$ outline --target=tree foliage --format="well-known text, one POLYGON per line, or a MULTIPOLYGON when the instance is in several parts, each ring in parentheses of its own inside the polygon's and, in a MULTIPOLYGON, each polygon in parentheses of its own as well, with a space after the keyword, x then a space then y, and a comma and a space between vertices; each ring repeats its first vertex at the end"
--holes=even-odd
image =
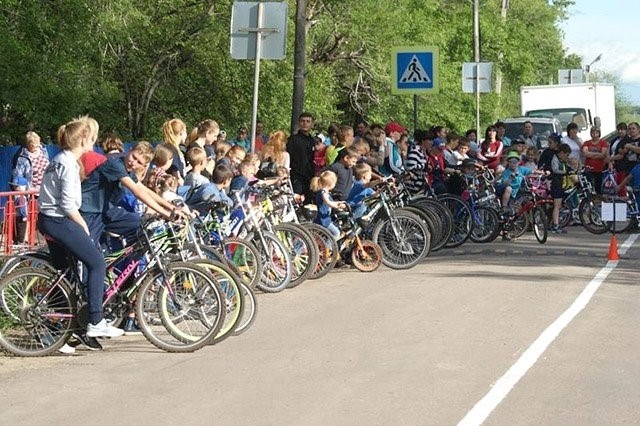
MULTIPOLYGON (((89 113, 98 119, 103 129, 120 133, 126 139, 159 138, 162 121, 176 116, 193 125, 204 117, 217 119, 225 129, 234 128, 250 121, 253 87, 253 61, 231 60, 229 52, 229 32, 233 0, 112 0, 106 3, 81 0, 46 2, 35 0, 5 0, 0 8, 0 55, 0 102, 3 106, 0 133, 5 141, 15 140, 29 125, 50 136, 58 125, 79 114, 89 113)), ((324 127, 330 122, 351 122, 360 117, 370 122, 384 122, 391 119, 411 124, 413 115, 411 96, 391 96, 390 87, 391 48, 398 46, 437 46, 440 50, 440 93, 419 97, 419 125, 443 124, 463 132, 475 121, 474 95, 461 92, 461 66, 473 59, 472 1, 468 0, 391 0, 382 4, 377 0, 309 0, 307 11, 307 45, 305 109, 311 111, 324 127)), ((519 112, 519 86, 550 83, 559 69, 577 61, 575 57, 565 57, 559 23, 564 19, 571 0, 511 0, 504 21, 501 17, 502 0, 480 1, 481 61, 491 61, 502 76, 502 92, 482 95, 482 124, 519 112)), ((268 129, 288 128, 291 112, 295 0, 290 0, 287 59, 279 61, 262 61, 258 113, 268 129)))

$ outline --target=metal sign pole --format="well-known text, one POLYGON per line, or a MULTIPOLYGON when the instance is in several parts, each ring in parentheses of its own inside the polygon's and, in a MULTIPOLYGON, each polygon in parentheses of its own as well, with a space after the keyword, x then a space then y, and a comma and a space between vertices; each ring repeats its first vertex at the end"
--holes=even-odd
POLYGON ((413 125, 414 135, 418 125, 418 110, 417 112, 418 95, 414 93, 413 98, 413 125))
POLYGON ((251 153, 255 152, 257 117, 259 87, 260 63, 262 52, 262 32, 261 32, 264 16, 264 3, 260 2, 258 5, 258 17, 256 39, 256 53, 254 71, 254 81, 253 100, 251 126, 251 153))

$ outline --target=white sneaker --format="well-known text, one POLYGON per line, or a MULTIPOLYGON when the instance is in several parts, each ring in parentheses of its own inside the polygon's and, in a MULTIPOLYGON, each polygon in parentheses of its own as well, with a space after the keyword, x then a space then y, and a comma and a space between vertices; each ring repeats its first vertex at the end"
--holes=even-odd
POLYGON ((68 355, 69 354, 74 354, 76 350, 75 348, 65 343, 63 346, 58 349, 58 352, 68 355))
POLYGON ((104 317, 98 324, 94 325, 90 323, 87 326, 87 330, 86 335, 90 337, 118 337, 124 335, 124 330, 108 325, 104 317))

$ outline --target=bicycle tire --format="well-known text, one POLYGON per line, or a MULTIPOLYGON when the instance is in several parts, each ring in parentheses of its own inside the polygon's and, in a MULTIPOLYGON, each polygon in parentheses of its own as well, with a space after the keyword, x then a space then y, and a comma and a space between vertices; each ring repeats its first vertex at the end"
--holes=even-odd
POLYGON ((163 280, 163 275, 158 267, 148 271, 138 291, 136 305, 136 315, 140 329, 149 342, 160 349, 169 352, 192 352, 205 346, 215 338, 223 324, 225 312, 222 291, 209 273, 197 266, 184 262, 171 262, 165 265, 168 280, 163 280), (178 307, 174 304, 167 288, 169 285, 177 300, 181 295, 183 304, 178 307), (195 331, 183 330, 177 326, 184 323, 195 331), (207 314, 213 315, 212 319, 207 318, 207 314), (181 273, 186 274, 182 278, 181 273))
POLYGON ((9 257, 5 260, 0 268, 0 277, 3 277, 13 272, 19 268, 25 267, 38 268, 44 268, 55 273, 56 269, 51 264, 51 259, 48 252, 40 251, 28 251, 23 253, 9 257))
POLYGON ((261 260, 260 253, 253 243, 237 237, 225 237, 222 243, 224 250, 224 255, 227 260, 235 266, 235 270, 240 276, 243 282, 251 288, 255 288, 261 277, 263 270, 263 266, 261 260))
POLYGON ((443 204, 432 198, 419 198, 410 201, 410 205, 416 206, 420 208, 432 217, 438 231, 436 235, 431 235, 431 251, 436 251, 443 248, 449 240, 453 231, 454 223, 453 215, 451 213, 443 204))
POLYGON ((310 233, 315 242, 318 249, 318 261, 313 271, 309 276, 309 279, 318 279, 324 276, 333 269, 339 258, 339 248, 337 242, 331 233, 325 228, 320 225, 311 223, 305 223, 304 226, 306 230, 310 233))
POLYGON ((601 201, 585 198, 580 202, 579 209, 579 215, 581 223, 587 231, 593 234, 599 235, 607 232, 607 226, 603 221, 601 215, 601 201))
POLYGON ((442 203, 450 212, 454 220, 454 226, 450 238, 444 246, 448 248, 454 248, 459 246, 468 240, 472 232, 473 222, 470 209, 466 202, 461 197, 449 194, 438 197, 438 201, 442 203))
POLYGON ((225 316, 224 321, 218 333, 209 344, 217 344, 233 334, 236 328, 240 323, 244 310, 245 298, 241 288, 243 283, 241 279, 232 268, 224 263, 207 259, 198 259, 191 261, 205 270, 212 275, 219 285, 225 298, 225 316))
POLYGON ((383 256, 382 262, 388 267, 395 269, 407 269, 413 267, 428 255, 430 246, 430 235, 427 227, 417 215, 401 209, 396 209, 391 213, 394 217, 386 217, 378 220, 374 226, 371 240, 380 246, 382 250, 383 256), (396 235, 392 221, 394 222, 399 235, 396 235))
POLYGON ((75 320, 77 312, 75 295, 67 281, 63 278, 54 283, 55 275, 48 271, 37 268, 21 268, 6 276, 0 282, 0 340, 0 346, 8 352, 14 355, 24 357, 35 357, 46 356, 54 353, 65 344, 76 326, 75 320))
POLYGON ((474 223, 470 237, 473 242, 480 243, 486 243, 494 241, 497 237, 500 231, 500 220, 497 212, 493 208, 482 206, 478 206, 475 208, 478 218, 477 222, 474 218, 474 223))
POLYGON ((351 262, 359 271, 366 272, 371 272, 377 270, 380 266, 382 262, 382 250, 378 244, 370 240, 360 240, 361 249, 360 250, 356 244, 351 252, 351 262))
POLYGON ((282 223, 273 227, 274 234, 278 236, 288 250, 288 253, 292 262, 292 277, 290 282, 288 288, 292 288, 297 286, 304 282, 313 271, 318 261, 318 251, 313 240, 306 230, 299 225, 292 223, 282 223))
POLYGON ((541 207, 536 207, 531 213, 532 217, 531 222, 535 238, 538 242, 542 244, 546 243, 548 235, 548 227, 547 218, 545 213, 541 207))
POLYGON ((419 217, 425 224, 429 232, 430 238, 430 242, 429 251, 433 250, 432 249, 434 239, 433 236, 438 233, 436 226, 434 222, 430 216, 424 211, 420 208, 416 206, 408 205, 410 206, 403 206, 402 209, 412 213, 419 217))
POLYGON ((260 252, 263 265, 263 272, 259 282, 256 287, 265 292, 273 293, 281 291, 288 287, 292 277, 292 263, 286 248, 276 235, 268 232, 262 232, 262 240, 258 235, 254 236, 255 245, 260 252))
POLYGON ((243 283, 241 283, 241 289, 244 297, 243 310, 239 323, 234 330, 232 334, 234 336, 240 335, 248 330, 253 324, 257 316, 258 304, 254 291, 243 283))

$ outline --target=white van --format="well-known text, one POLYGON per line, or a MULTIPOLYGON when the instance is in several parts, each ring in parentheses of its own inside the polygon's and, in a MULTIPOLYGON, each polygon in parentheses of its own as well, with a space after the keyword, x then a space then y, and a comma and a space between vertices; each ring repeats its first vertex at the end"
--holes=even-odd
POLYGON ((548 144, 548 137, 553 133, 563 134, 563 130, 560 121, 555 118, 527 117, 518 117, 514 118, 508 118, 501 121, 505 123, 506 130, 505 135, 512 140, 517 139, 523 132, 523 126, 526 121, 530 121, 533 126, 533 133, 537 136, 540 141, 542 148, 546 148, 548 144))

